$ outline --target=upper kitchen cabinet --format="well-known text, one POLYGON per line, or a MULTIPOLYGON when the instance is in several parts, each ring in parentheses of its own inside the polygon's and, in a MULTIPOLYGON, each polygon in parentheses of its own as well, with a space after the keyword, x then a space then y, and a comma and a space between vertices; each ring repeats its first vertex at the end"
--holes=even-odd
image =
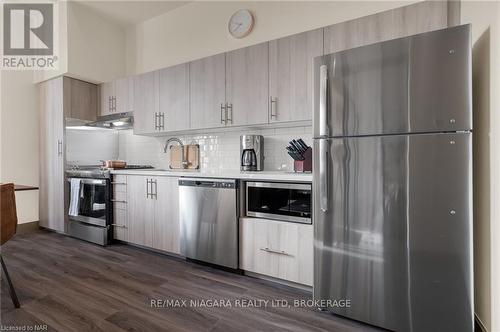
POLYGON ((65 137, 64 121, 65 105, 70 104, 69 98, 71 94, 68 89, 69 85, 64 83, 65 78, 60 77, 40 83, 39 87, 40 97, 40 137, 39 141, 40 153, 39 184, 39 225, 46 228, 61 232, 65 232, 65 205, 65 148, 64 135, 65 137))
POLYGON ((133 111, 134 97, 134 77, 127 77, 111 82, 104 83, 100 85, 100 115, 103 116, 116 113, 131 112, 133 111))
POLYGON ((189 91, 189 63, 178 65, 166 68, 159 71, 159 132, 170 131, 168 132, 185 130, 190 128, 189 91))
POLYGON ((133 109, 134 103, 134 81, 133 77, 124 78, 114 81, 115 89, 115 113, 133 112, 134 108, 133 109))
POLYGON ((269 113, 269 123, 312 120, 313 78, 313 58, 319 56, 323 55, 323 29, 314 30, 269 42, 269 95, 270 100, 269 113))
POLYGON ((98 110, 98 92, 97 85, 68 77, 64 77, 63 80, 65 94, 64 99, 65 116, 69 118, 90 121, 96 121, 98 110))
POLYGON ((227 107, 225 110, 224 122, 228 125, 240 126, 249 125, 268 124, 269 70, 269 45, 267 42, 226 53, 226 95, 227 107))
POLYGON ((159 113, 159 71, 155 71, 135 76, 134 79, 134 108, 134 134, 141 134, 146 135, 161 132, 162 125, 163 123, 159 113))
POLYGON ((99 114, 102 116, 108 115, 114 113, 114 103, 115 87, 114 82, 108 82, 106 83, 100 84, 99 89, 100 110, 99 114))
POLYGON ((409 36, 410 35, 441 29, 448 27, 447 15, 449 2, 445 1, 424 1, 412 5, 394 9, 377 14, 350 21, 329 26, 324 29, 324 48, 325 54, 328 54, 382 41, 409 36))
POLYGON ((191 62, 189 71, 190 79, 190 108, 191 116, 190 125, 191 129, 199 129, 220 127, 225 125, 225 114, 224 110, 225 98, 225 53, 213 56, 191 62))

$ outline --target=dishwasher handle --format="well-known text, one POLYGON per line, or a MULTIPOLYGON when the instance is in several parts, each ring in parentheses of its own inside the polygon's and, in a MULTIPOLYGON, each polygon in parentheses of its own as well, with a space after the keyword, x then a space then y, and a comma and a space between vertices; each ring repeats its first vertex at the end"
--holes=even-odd
POLYGON ((205 188, 211 188, 232 189, 236 189, 236 180, 230 180, 208 179, 179 179, 179 186, 185 186, 205 188))

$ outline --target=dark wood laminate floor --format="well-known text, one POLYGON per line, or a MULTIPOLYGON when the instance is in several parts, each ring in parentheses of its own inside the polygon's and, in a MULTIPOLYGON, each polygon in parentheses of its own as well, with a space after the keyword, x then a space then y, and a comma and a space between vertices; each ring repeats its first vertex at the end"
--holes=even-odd
POLYGON ((3 277, 1 285, 1 307, 0 328, 29 326, 54 331, 281 331, 377 331, 372 327, 307 308, 279 308, 270 306, 249 308, 192 307, 182 308, 152 308, 150 300, 155 299, 203 300, 214 299, 229 299, 233 305, 236 300, 279 300, 310 299, 309 293, 257 279, 222 271, 124 245, 115 245, 104 248, 50 232, 39 232, 18 235, 2 247, 2 253, 21 302, 21 309, 14 309, 3 277))

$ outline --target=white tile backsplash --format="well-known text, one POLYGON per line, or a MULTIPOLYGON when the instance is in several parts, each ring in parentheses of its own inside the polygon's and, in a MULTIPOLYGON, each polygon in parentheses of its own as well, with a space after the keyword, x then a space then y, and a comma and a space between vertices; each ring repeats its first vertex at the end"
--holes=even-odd
MULTIPOLYGON (((291 139, 302 138, 308 145, 312 145, 312 129, 310 125, 305 127, 277 128, 270 129, 227 131, 216 133, 184 135, 175 135, 185 144, 196 143, 200 145, 200 167, 205 171, 218 170, 238 170, 240 165, 239 137, 243 134, 258 134, 264 136, 264 169, 268 171, 278 170, 289 171, 293 170, 293 161, 286 152, 285 147, 291 139)), ((119 139, 119 149, 118 158, 133 164, 150 164, 158 168, 168 168, 169 162, 169 156, 163 152, 164 142, 172 136, 160 137, 150 137, 134 135, 132 130, 118 131, 119 139)))
POLYGON ((117 131, 104 129, 97 129, 89 130, 75 129, 68 127, 66 130, 66 156, 67 164, 71 165, 75 164, 80 165, 95 165, 100 164, 100 160, 118 159, 119 143, 119 135, 117 131))

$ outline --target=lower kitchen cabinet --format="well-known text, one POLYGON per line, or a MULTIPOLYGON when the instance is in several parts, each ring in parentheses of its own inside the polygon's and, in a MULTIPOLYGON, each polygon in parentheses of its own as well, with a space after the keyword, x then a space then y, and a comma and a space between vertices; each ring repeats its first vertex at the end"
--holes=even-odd
POLYGON ((310 286, 312 286, 313 280, 313 226, 309 225, 253 218, 240 218, 240 268, 246 271, 252 272, 310 286))
POLYGON ((157 249, 172 253, 179 254, 179 230, 178 207, 178 178, 172 177, 155 177, 136 175, 127 175, 127 213, 126 217, 127 229, 127 242, 157 249))
POLYGON ((112 182, 113 190, 113 233, 114 239, 124 241, 128 241, 128 227, 127 204, 127 175, 117 175, 113 177, 113 184, 112 182))
POLYGON ((178 178, 172 177, 158 177, 153 180, 156 181, 157 189, 153 230, 153 248, 173 253, 180 254, 179 234, 180 236, 179 213, 178 178))

